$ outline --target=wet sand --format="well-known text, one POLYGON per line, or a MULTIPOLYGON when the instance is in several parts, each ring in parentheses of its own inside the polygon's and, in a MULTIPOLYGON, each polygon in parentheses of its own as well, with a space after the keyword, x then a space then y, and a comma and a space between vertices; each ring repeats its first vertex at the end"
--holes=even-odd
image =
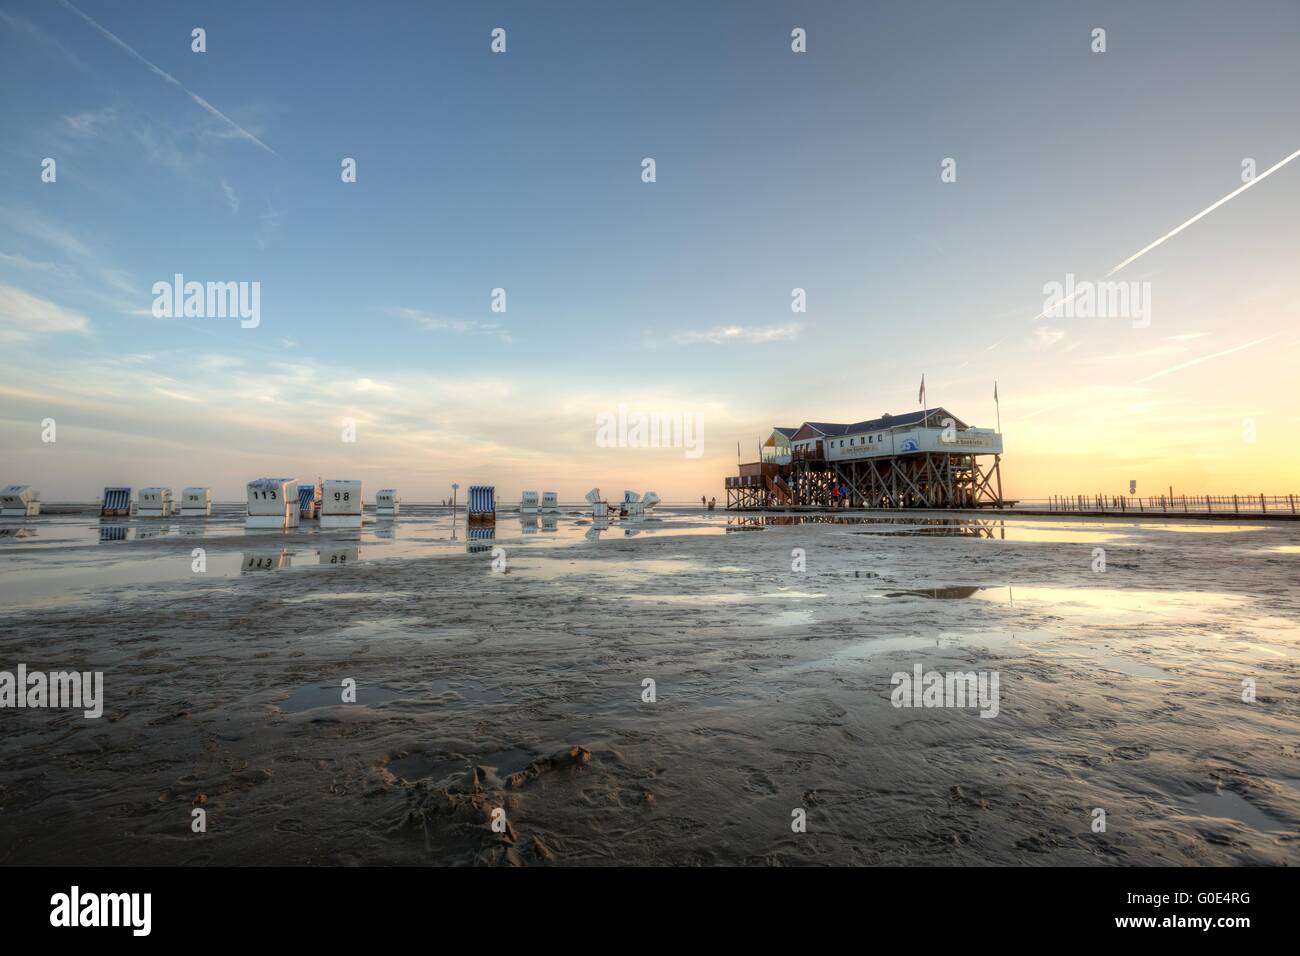
POLYGON ((0 526, 0 669, 103 670, 106 702, 101 720, 66 710, 0 710, 0 864, 1141 864, 1300 864, 1300 526, 1024 518, 969 524, 920 521, 772 524, 671 509, 630 536, 618 522, 595 535, 588 519, 566 512, 549 532, 503 514, 494 541, 471 541, 443 515, 413 514, 352 533, 245 534, 235 522, 120 522, 124 537, 104 539, 97 520, 64 516, 0 526), (991 720, 970 709, 892 707, 891 674, 924 669, 998 671, 1001 709, 991 720), (192 808, 207 810, 207 833, 191 833, 192 808), (341 703, 342 681, 357 681, 358 702, 341 703), (493 572, 491 546, 505 548, 505 573, 493 572), (205 548, 208 571, 192 572, 193 548, 205 548), (791 832, 793 810, 806 810, 807 832, 791 832), (1093 572, 1093 548, 1106 548, 1107 571, 1093 572), (1242 702, 1242 679, 1256 680, 1257 700, 1242 702), (493 809, 505 808, 506 832, 490 827, 493 809), (1106 832, 1092 832, 1095 807, 1106 810, 1106 832), (644 678, 656 681, 656 702, 642 702, 644 678), (806 571, 791 570, 794 548, 805 550, 806 571))

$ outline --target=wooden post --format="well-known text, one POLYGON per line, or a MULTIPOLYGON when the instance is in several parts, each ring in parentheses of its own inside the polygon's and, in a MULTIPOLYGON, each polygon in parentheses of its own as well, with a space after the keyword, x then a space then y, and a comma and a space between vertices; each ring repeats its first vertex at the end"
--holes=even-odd
POLYGON ((1238 497, 1235 493, 1233 496, 1234 512, 1239 514, 1239 504, 1238 497))
POLYGON ((1261 510, 1262 513, 1266 513, 1266 509, 1265 498, 1261 492, 1260 496, 1261 510))

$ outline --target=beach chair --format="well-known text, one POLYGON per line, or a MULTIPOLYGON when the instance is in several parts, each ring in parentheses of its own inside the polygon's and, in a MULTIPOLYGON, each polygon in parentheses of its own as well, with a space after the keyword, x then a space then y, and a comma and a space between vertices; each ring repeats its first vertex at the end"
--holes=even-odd
POLYGON ((246 529, 285 529, 299 526, 298 498, 295 478, 260 478, 249 481, 246 487, 247 502, 246 529))
POLYGON ((32 517, 39 516, 41 507, 39 491, 25 485, 9 485, 0 490, 0 516, 9 517, 32 517))
POLYGON ((467 514, 468 524, 494 524, 496 519, 495 506, 495 486, 473 485, 469 487, 467 514))
POLYGON ((375 505, 377 517, 392 518, 398 516, 400 508, 400 499, 395 488, 379 489, 376 495, 375 505))
POLYGON ((553 491, 544 491, 542 497, 541 512, 559 512, 558 497, 558 493, 553 491))
POLYGON ((593 518, 600 519, 608 518, 608 503, 602 499, 599 488, 593 488, 585 495, 585 500, 592 505, 593 513, 593 518))
POLYGON ((206 487, 186 487, 182 492, 179 512, 181 517, 201 517, 210 516, 212 506, 210 489, 206 487))
POLYGON ((621 517, 634 518, 639 518, 643 512, 643 507, 639 493, 629 490, 625 490, 623 494, 623 499, 621 504, 620 513, 621 517))
POLYGON ((327 480, 322 483, 322 496, 320 514, 320 526, 322 530, 344 528, 360 528, 362 524, 363 502, 362 491, 362 482, 358 480, 327 480))
POLYGON ((105 487, 103 494, 100 516, 105 517, 129 517, 131 509, 131 495, 132 489, 128 487, 105 487))
POLYGON ((142 489, 139 494, 137 512, 138 517, 157 517, 161 518, 171 516, 173 511, 173 495, 170 488, 153 487, 142 489))
POLYGON ((653 491, 646 491, 642 497, 641 501, 642 507, 645 512, 651 511, 661 500, 659 496, 653 491))
POLYGON ((297 487, 299 520, 317 520, 320 515, 321 489, 318 483, 299 483, 297 487))
POLYGON ((539 496, 537 491, 526 490, 522 492, 520 508, 521 513, 536 513, 539 509, 539 496))

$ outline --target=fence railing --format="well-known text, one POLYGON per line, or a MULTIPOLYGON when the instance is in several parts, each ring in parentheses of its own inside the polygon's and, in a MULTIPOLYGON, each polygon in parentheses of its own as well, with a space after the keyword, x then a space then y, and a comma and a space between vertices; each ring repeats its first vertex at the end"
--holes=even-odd
POLYGON ((1036 500, 1021 499, 1016 507, 1065 512, 1104 512, 1146 514, 1152 513, 1197 514, 1249 514, 1257 515, 1275 513, 1297 514, 1297 495, 1261 495, 1163 495, 1149 496, 1096 494, 1064 496, 1055 495, 1036 500))

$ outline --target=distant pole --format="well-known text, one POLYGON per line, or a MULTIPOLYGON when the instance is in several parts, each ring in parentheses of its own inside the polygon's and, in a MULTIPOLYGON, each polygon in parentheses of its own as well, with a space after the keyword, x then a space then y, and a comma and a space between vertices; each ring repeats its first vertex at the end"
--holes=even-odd
POLYGON ((997 381, 995 380, 994 392, 995 406, 997 413, 997 430, 999 434, 1001 433, 1000 420, 1000 403, 998 393, 997 381))

